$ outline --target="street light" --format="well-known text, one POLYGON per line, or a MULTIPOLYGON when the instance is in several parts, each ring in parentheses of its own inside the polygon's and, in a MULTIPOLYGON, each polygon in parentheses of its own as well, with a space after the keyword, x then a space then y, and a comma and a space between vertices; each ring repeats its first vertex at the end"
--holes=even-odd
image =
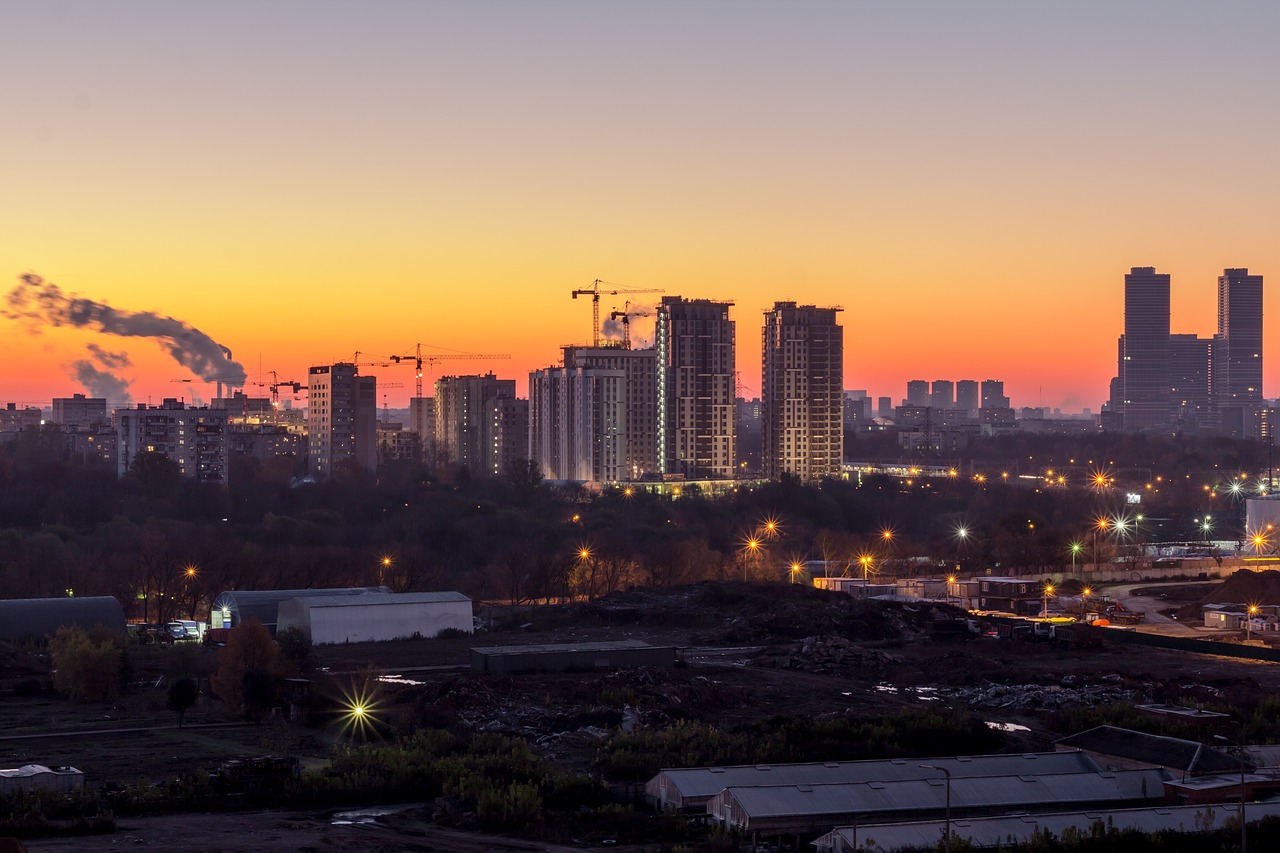
POLYGON ((1077 541, 1072 541, 1070 544, 1070 548, 1072 563, 1072 573, 1073 579, 1076 575, 1076 565, 1078 556, 1082 548, 1082 544, 1077 541))
POLYGON ((1250 604, 1248 608, 1247 619, 1247 643, 1251 641, 1252 617, 1259 612, 1259 608, 1257 604, 1250 604))
POLYGON ((870 565, 872 561, 872 556, 865 554, 859 557, 859 561, 863 567, 864 573, 864 581, 869 580, 870 565))
POLYGON ((1215 740, 1237 746, 1239 751, 1237 758, 1240 764, 1240 785, 1239 808, 1239 818, 1241 833, 1240 847, 1241 853, 1247 853, 1246 814, 1245 810, 1246 792, 1245 778, 1246 764, 1244 756, 1245 752, 1243 741, 1237 742, 1221 735, 1214 735, 1215 740))
POLYGON ((951 773, 947 768, 933 765, 919 764, 919 768, 933 770, 941 772, 945 775, 946 783, 946 803, 944 833, 944 853, 950 853, 951 819, 951 773))
POLYGON ((1043 602, 1042 619, 1047 620, 1048 618, 1047 600, 1049 595, 1053 593, 1053 588, 1052 584, 1045 584, 1043 591, 1043 602))

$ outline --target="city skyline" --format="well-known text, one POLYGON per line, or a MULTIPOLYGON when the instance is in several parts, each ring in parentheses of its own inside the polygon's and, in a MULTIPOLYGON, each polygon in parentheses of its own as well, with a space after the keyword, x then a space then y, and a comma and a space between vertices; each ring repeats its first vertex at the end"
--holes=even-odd
MULTIPOLYGON (((1278 60, 1267 45, 1280 11, 1260 4, 1074 4, 1069 8, 924 4, 928 9, 822 4, 407 4, 188 4, 172 8, 125 2, 20 6, 8 16, 21 37, 0 60, 7 78, 23 83, 5 94, 6 113, 22 122, 0 142, 10 203, 0 214, 0 292, 29 272, 116 309, 176 318, 230 349, 251 376, 268 371, 302 382, 309 366, 346 360, 358 349, 377 361, 425 342, 447 349, 511 354, 509 362, 458 362, 430 374, 498 372, 523 390, 528 372, 555 364, 562 345, 590 342, 590 304, 569 294, 601 277, 622 287, 736 302, 737 366, 750 397, 760 394, 759 312, 780 300, 845 308, 844 385, 898 398, 908 378, 1002 378, 1015 405, 1098 410, 1107 397, 1123 310, 1118 276, 1138 265, 1173 275, 1172 327, 1206 337, 1214 334, 1215 282, 1225 267, 1275 274, 1278 181, 1267 165, 1278 60)), ((41 403, 85 389, 69 375, 94 345, 129 358, 135 401, 193 395, 162 346, 43 323, 38 336, 6 318, 0 348, 7 370, 0 399, 41 403)), ((399 408, 411 393, 412 370, 373 370, 399 408)), ((1263 373, 1263 394, 1280 393, 1279 364, 1263 373)))

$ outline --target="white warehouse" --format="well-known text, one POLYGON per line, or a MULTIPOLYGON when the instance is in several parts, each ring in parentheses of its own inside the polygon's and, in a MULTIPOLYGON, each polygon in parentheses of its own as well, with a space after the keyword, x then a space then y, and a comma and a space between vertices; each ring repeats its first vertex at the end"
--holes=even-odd
POLYGON ((298 628, 317 644, 395 640, 416 637, 435 637, 443 631, 452 629, 470 634, 473 630, 472 602, 468 597, 458 592, 392 593, 371 592, 355 595, 305 597, 286 600, 279 604, 278 631, 298 628))

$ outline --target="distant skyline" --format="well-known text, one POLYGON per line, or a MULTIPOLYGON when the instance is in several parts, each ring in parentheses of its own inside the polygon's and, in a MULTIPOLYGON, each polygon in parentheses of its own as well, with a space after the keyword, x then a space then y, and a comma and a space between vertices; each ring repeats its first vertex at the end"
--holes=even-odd
MULTIPOLYGON (((1148 265, 1172 276, 1172 328, 1209 337, 1216 326, 1216 279, 1227 267, 1280 277, 1280 176, 1270 164, 1277 134, 1280 6, 1259 2, 896 3, 384 2, 0 2, 9 42, 0 57, 6 132, 0 135, 0 294, 29 272, 112 308, 178 319, 231 350, 253 380, 264 369, 304 383, 308 366, 350 358, 357 349, 380 361, 425 343, 449 349, 512 354, 509 361, 444 363, 449 372, 494 372, 524 387, 529 370, 556 362, 560 345, 590 340, 590 301, 569 294, 597 279, 674 295, 734 300, 741 384, 759 394, 762 313, 778 299, 845 308, 845 386, 900 400, 908 379, 1003 379, 1014 405, 1098 410, 1107 396, 1123 321, 1124 273, 1148 265)), ((76 362, 121 364, 135 400, 191 395, 190 376, 154 342, 0 319, 1 400, 39 402, 80 391, 76 362)), ((408 366, 372 372, 405 386, 388 394, 401 407, 414 386, 408 366)), ((1280 395, 1280 361, 1265 362, 1264 395, 1280 395)), ((1264 311, 1266 340, 1275 341, 1280 319, 1264 311)), ((627 297, 602 297, 603 316, 627 297)))

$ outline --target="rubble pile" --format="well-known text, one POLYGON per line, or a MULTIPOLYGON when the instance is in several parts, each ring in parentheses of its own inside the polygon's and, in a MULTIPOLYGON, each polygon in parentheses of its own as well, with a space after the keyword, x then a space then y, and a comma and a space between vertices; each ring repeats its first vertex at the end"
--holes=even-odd
POLYGON ((879 649, 864 647, 844 637, 828 635, 818 635, 803 638, 783 650, 768 650, 758 655, 753 662, 758 666, 799 670, 813 673, 850 674, 856 671, 881 670, 887 666, 902 661, 901 657, 879 649))
POLYGON ((939 688, 937 694, 943 699, 975 708, 1017 710, 1053 710, 1082 707, 1092 707, 1131 700, 1133 692, 1113 684, 1077 686, 1023 684, 1019 685, 987 684, 968 688, 939 688))

